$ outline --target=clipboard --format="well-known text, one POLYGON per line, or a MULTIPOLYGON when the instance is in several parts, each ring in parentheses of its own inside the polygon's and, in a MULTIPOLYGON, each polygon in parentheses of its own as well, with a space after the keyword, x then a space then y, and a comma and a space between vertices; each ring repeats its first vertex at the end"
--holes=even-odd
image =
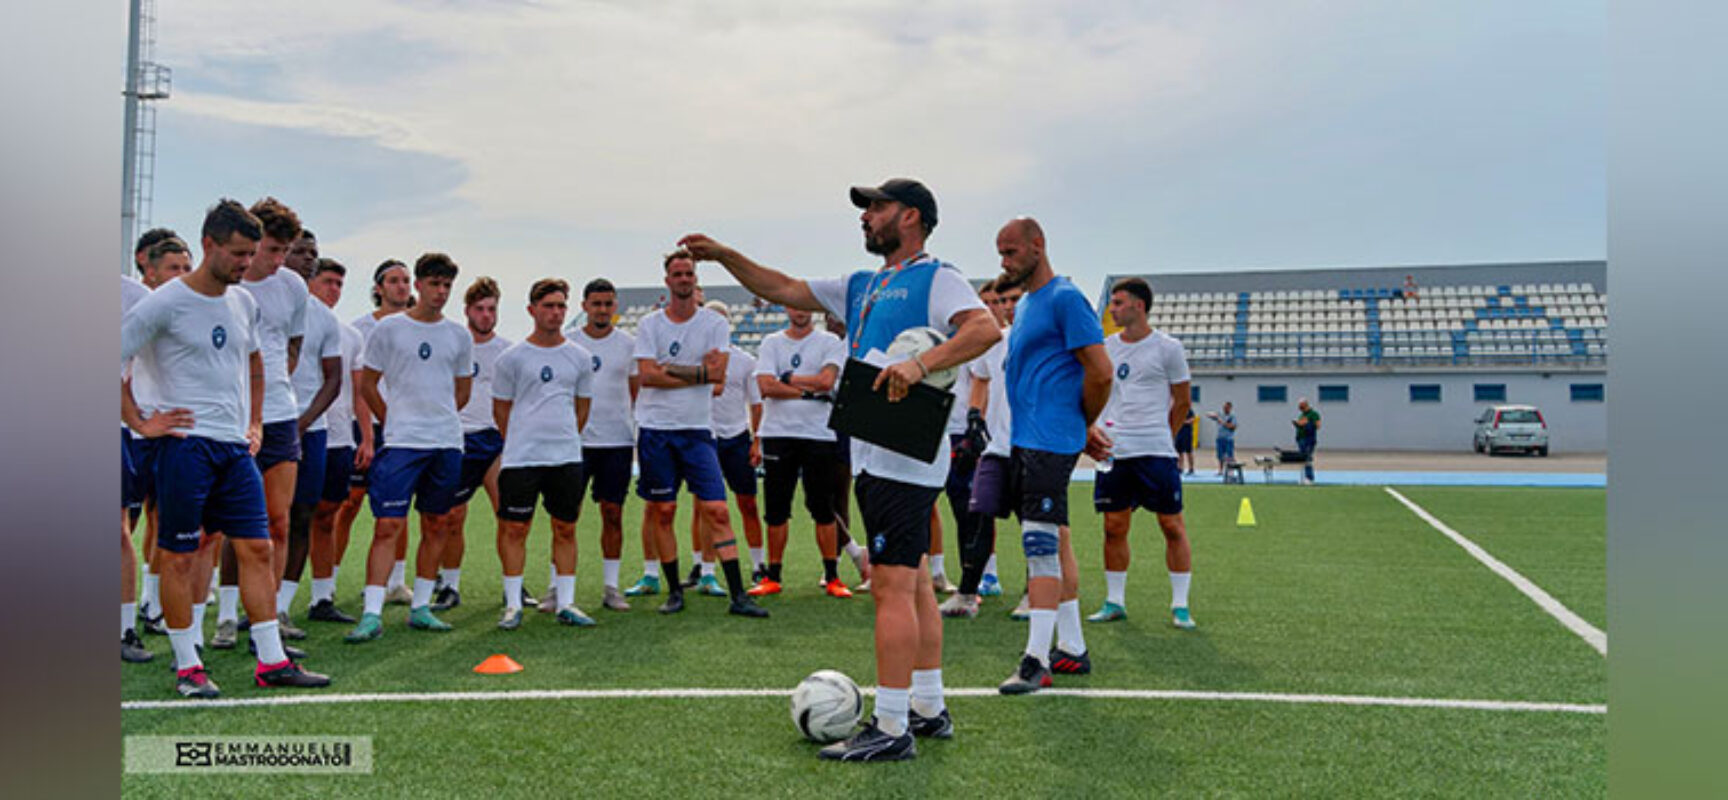
POLYGON ((849 358, 844 367, 835 396, 828 424, 831 429, 925 463, 933 463, 942 442, 955 397, 952 393, 921 383, 913 384, 905 397, 897 403, 888 402, 886 390, 873 391, 871 387, 882 369, 855 358, 849 358))

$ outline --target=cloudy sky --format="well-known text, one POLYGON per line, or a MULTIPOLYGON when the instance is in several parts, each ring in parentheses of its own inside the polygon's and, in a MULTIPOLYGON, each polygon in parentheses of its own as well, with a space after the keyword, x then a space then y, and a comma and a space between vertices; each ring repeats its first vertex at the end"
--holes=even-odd
MULTIPOLYGON (((903 174, 925 180, 943 212, 929 249, 978 277, 995 272, 994 232, 1006 218, 1029 213, 1046 224, 1053 263, 1092 293, 1105 274, 1579 258, 1604 256, 1604 8, 1595 2, 1182 2, 675 2, 506 2, 502 0, 318 0, 258 5, 211 0, 158 0, 158 61, 174 69, 174 97, 160 106, 154 222, 192 233, 214 198, 276 195, 296 208, 329 254, 366 273, 380 260, 443 249, 470 275, 493 274, 507 293, 502 333, 526 333, 518 300, 535 277, 609 277, 628 286, 659 283, 659 257, 682 233, 700 229, 793 274, 830 275, 870 264, 845 187, 903 174)), ((344 298, 345 318, 367 307, 361 291, 344 298)), ((730 282, 709 265, 704 281, 730 282)))

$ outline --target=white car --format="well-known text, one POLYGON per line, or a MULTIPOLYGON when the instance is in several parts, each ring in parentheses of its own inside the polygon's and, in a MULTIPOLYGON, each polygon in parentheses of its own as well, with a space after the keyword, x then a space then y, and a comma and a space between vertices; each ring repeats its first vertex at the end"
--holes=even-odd
POLYGON ((1485 409, 1476 419, 1473 443, 1475 452, 1492 454, 1506 451, 1517 450, 1547 456, 1549 452, 1549 439, 1545 421, 1540 410, 1534 406, 1520 405, 1497 405, 1485 409))

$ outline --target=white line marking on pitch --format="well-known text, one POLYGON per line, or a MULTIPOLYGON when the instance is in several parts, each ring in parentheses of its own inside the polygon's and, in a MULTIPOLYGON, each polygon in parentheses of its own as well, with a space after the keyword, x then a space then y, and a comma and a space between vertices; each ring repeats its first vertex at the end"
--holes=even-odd
MULTIPOLYGON (((223 707, 258 707, 405 702, 432 702, 715 698, 738 697, 788 697, 790 690, 681 688, 657 689, 535 690, 474 692, 335 694, 298 694, 256 698, 224 698, 202 701, 174 700, 143 700, 122 702, 121 710, 197 709, 223 707)), ((1434 698, 1165 690, 1099 689, 1047 689, 1038 694, 1065 697, 1140 700, 1179 700, 1431 708, 1500 711, 1606 714, 1606 704, 1589 704, 1434 698)), ((944 691, 948 697, 993 697, 999 694, 996 688, 954 688, 944 691)), ((864 694, 874 694, 873 688, 862 688, 864 694)))
POLYGON ((1605 632, 1592 625, 1567 608, 1554 597, 1473 542, 1448 526, 1430 513, 1390 487, 1382 487, 1385 491, 1433 527, 1452 540, 1489 569, 1506 580, 1570 630, 1581 637, 1602 655, 1607 655, 1607 638, 1605 632))

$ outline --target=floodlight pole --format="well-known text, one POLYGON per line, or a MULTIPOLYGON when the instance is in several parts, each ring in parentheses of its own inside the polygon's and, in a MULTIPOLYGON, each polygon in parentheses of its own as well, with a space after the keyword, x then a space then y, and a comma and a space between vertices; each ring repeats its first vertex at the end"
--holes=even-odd
POLYGON ((125 103, 123 137, 123 181, 121 199, 122 274, 129 274, 132 268, 131 256, 137 221, 134 198, 136 175, 137 143, 136 131, 139 111, 139 88, 142 0, 129 0, 129 15, 126 82, 124 93, 125 103))

